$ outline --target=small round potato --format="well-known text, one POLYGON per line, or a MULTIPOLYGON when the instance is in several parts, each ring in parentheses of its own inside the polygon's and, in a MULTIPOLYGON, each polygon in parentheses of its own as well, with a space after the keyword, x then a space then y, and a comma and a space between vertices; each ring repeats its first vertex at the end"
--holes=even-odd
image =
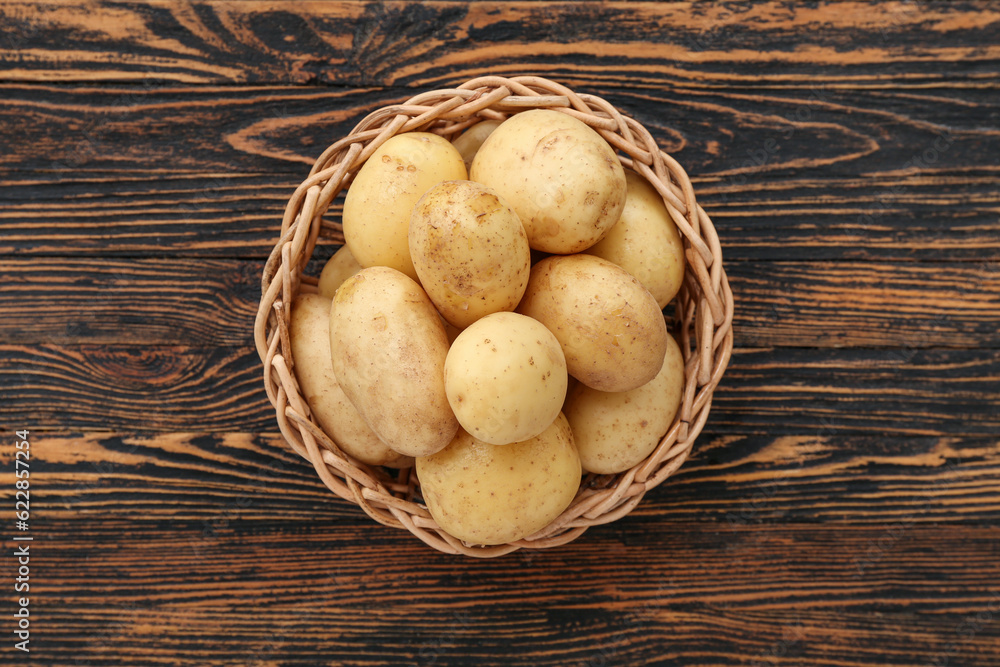
POLYGON ((344 203, 342 220, 345 242, 361 266, 388 266, 404 273, 416 281, 417 276, 409 254, 408 227, 413 206, 426 191, 442 180, 463 180, 469 177, 461 155, 448 140, 431 133, 411 132, 393 136, 382 144, 359 170, 349 188, 344 203))
POLYGON ((331 300, 317 294, 299 294, 293 302, 290 319, 290 337, 294 370, 304 397, 319 424, 333 439, 343 452, 369 465, 382 465, 399 468, 411 466, 412 458, 397 453, 384 444, 369 427, 342 390, 333 370, 330 349, 329 327, 331 300))
POLYGON ((461 429, 453 441, 440 453, 416 459, 416 470, 424 500, 433 518, 449 534, 472 545, 495 545, 509 543, 529 536, 551 523, 572 503, 580 486, 581 466, 567 419, 560 413, 550 426, 535 438, 499 447, 480 441, 461 429))
POLYGON ((461 154, 468 170, 471 165, 474 158, 485 139, 500 125, 502 121, 496 120, 486 120, 473 125, 451 142, 461 154))
POLYGON ((649 382, 659 371, 663 362, 668 335, 664 318, 654 298, 637 279, 620 267, 606 260, 585 254, 544 258, 532 268, 528 287, 517 311, 536 319, 550 329, 562 346, 569 372, 584 385, 605 391, 628 391, 649 382))
POLYGON ((620 266, 637 278, 653 295, 661 309, 667 306, 679 290, 683 281, 685 268, 684 248, 680 234, 660 195, 648 181, 633 171, 626 169, 626 178, 628 187, 625 207, 618 222, 597 244, 585 252, 608 260, 620 266))
POLYGON ((361 266, 352 255, 349 248, 345 245, 334 253, 324 266, 320 274, 318 286, 319 293, 329 299, 333 298, 337 289, 346 279, 361 270, 361 266))
POLYGON ((458 335, 448 352, 444 369, 445 390, 450 404, 462 428, 478 439, 494 445, 504 445, 534 437, 546 429, 560 412, 565 398, 568 378, 565 359, 558 341, 546 327, 534 319, 515 313, 503 312, 488 315, 471 325, 458 335))
POLYGON ((489 186, 467 181, 443 181, 430 189, 417 203, 412 214, 409 229, 409 249, 419 280, 434 304, 448 322, 460 328, 466 327, 485 315, 501 311, 514 311, 526 287, 530 269, 530 251, 523 225, 508 205, 489 186))
POLYGON ((377 436, 392 449, 404 455, 419 456, 431 454, 446 446, 457 432, 458 423, 448 403, 444 387, 444 365, 448 350, 448 341, 443 322, 420 286, 401 272, 388 267, 368 267, 346 280, 337 291, 330 314, 331 353, 334 371, 345 393, 377 436))
POLYGON ((668 336, 667 350, 661 370, 649 383, 627 392, 603 392, 578 384, 567 398, 565 414, 571 426, 584 470, 599 474, 613 474, 627 470, 640 463, 653 452, 672 424, 681 401, 685 382, 685 367, 681 351, 672 337, 668 336))
POLYGON ((476 155, 470 170, 472 180, 491 186, 511 205, 525 227, 531 247, 545 252, 561 254, 578 253, 595 244, 618 220, 625 203, 626 183, 623 169, 613 149, 597 132, 581 121, 558 111, 537 109, 516 114, 505 121, 489 135, 476 155))

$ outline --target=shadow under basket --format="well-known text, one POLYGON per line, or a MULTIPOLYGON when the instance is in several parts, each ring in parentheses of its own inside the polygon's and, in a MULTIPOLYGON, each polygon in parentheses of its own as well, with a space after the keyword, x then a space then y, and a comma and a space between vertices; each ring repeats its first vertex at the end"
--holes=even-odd
POLYGON ((488 76, 471 80, 455 88, 424 92, 401 104, 382 108, 370 114, 348 135, 325 150, 287 204, 279 237, 262 272, 262 295, 254 328, 255 345, 263 363, 264 384, 283 436, 294 451, 311 462, 323 482, 334 494, 358 506, 378 523, 407 530, 431 547, 446 553, 482 557, 497 557, 521 548, 541 549, 565 544, 580 536, 588 527, 614 521, 628 514, 649 490, 663 482, 683 464, 708 417, 713 394, 729 362, 733 345, 733 297, 723 265, 720 243, 711 220, 697 203, 691 183, 681 165, 658 148, 648 130, 601 98, 576 92, 549 80, 530 76, 507 78, 488 76), (667 311, 668 324, 675 334, 685 359, 686 383, 680 407, 672 425, 655 450, 637 466, 616 475, 585 475, 572 504, 543 530, 510 544, 486 547, 466 544, 440 529, 424 505, 414 468, 397 471, 363 464, 344 454, 313 418, 295 379, 289 333, 289 306, 299 292, 316 292, 317 279, 304 273, 320 237, 342 242, 341 223, 323 220, 327 210, 372 153, 392 135, 413 131, 433 132, 451 140, 479 120, 501 120, 530 109, 552 109, 573 116, 596 130, 616 151, 622 164, 640 174, 659 192, 685 243, 686 271, 682 287, 667 311))

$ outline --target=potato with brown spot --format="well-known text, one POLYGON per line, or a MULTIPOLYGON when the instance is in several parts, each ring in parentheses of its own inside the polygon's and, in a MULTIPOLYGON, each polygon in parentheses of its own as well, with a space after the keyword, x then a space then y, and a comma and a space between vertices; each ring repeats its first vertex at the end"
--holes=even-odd
POLYGON ((443 322, 420 286, 404 274, 388 267, 368 267, 346 280, 337 291, 330 314, 330 338, 333 369, 346 395, 378 437, 396 452, 411 456, 422 456, 438 451, 451 441, 458 429, 458 423, 448 403, 444 387, 444 365, 449 345, 443 322))
POLYGON ((361 267, 386 266, 397 269, 417 281, 417 276, 409 253, 408 230, 412 209, 423 194, 437 183, 446 180, 465 180, 468 174, 462 157, 450 142, 436 134, 420 132, 398 134, 385 141, 369 158, 359 170, 349 188, 344 203, 342 220, 345 242, 361 267))
POLYGON ((417 274, 429 297, 445 319, 456 327, 464 328, 487 314, 514 310, 526 288, 530 269, 530 251, 524 228, 515 213, 495 191, 484 185, 465 180, 442 182, 433 187, 418 201, 412 213, 409 229, 409 249, 417 274))
POLYGON ((488 136, 477 153, 470 169, 470 179, 493 187, 511 205, 525 227, 531 248, 557 254, 579 253, 598 242, 617 221, 625 204, 626 184, 623 168, 613 149, 597 132, 581 121, 558 111, 537 109, 516 114, 505 121, 488 136))
POLYGON ((393 467, 406 467, 412 464, 412 458, 393 451, 375 435, 343 391, 334 372, 331 358, 329 328, 331 300, 317 294, 300 294, 293 300, 290 322, 290 337, 294 371, 303 395, 314 417, 326 434, 330 435, 343 452, 369 465, 383 465, 393 467))
POLYGON ((560 413, 547 429, 534 438, 502 446, 495 446, 477 439, 462 430, 446 448, 434 455, 416 458, 416 471, 425 503, 438 525, 451 535, 472 545, 493 545, 509 543, 529 536, 547 526, 571 504, 580 486, 581 466, 567 419, 560 413))
POLYGON ((661 370, 649 383, 627 392, 603 392, 580 384, 573 389, 567 398, 564 412, 571 426, 584 470, 599 474, 613 474, 625 471, 642 462, 652 453, 673 423, 683 395, 685 380, 685 363, 679 347, 674 339, 668 335, 666 352, 661 370))
POLYGON ((532 267, 528 287, 517 311, 543 323, 558 339, 565 355, 569 373, 585 385, 604 391, 628 391, 651 381, 662 366, 668 338, 665 321, 655 299, 637 279, 620 267, 606 260, 586 254, 552 256, 542 260, 532 267))

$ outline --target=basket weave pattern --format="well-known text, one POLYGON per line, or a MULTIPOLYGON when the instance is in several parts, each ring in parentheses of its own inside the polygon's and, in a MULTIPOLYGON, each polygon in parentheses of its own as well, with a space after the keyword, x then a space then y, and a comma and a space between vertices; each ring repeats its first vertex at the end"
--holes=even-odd
POLYGON ((281 234, 266 263, 262 277, 262 294, 254 330, 256 348, 263 362, 265 388, 283 436, 294 451, 311 462, 322 481, 335 495, 356 504, 378 523, 407 530, 435 549, 448 553, 482 557, 500 556, 520 548, 545 548, 569 543, 591 526, 615 521, 629 513, 648 490, 663 482, 683 464, 708 417, 713 394, 729 362, 733 345, 733 296, 723 267, 721 245, 711 220, 696 202, 692 184, 680 164, 658 148, 649 131, 601 98, 575 92, 555 82, 536 77, 489 77, 476 78, 458 87, 421 93, 402 104, 382 108, 369 115, 347 136, 330 146, 316 161, 307 179, 293 192, 283 216, 281 234), (304 273, 320 236, 342 240, 341 224, 323 219, 327 210, 372 153, 391 136, 410 131, 433 132, 451 139, 482 119, 502 120, 517 112, 541 108, 558 110, 585 122, 605 138, 618 153, 622 164, 638 172, 660 193, 683 238, 687 263, 684 282, 673 304, 672 324, 686 362, 686 382, 680 409, 669 431, 646 460, 629 470, 615 475, 586 475, 571 506, 542 531, 511 544, 488 547, 468 545, 441 530, 422 503, 418 481, 412 467, 392 476, 386 469, 365 465, 345 455, 313 418, 296 381, 289 334, 290 305, 297 293, 316 292, 317 279, 304 273))

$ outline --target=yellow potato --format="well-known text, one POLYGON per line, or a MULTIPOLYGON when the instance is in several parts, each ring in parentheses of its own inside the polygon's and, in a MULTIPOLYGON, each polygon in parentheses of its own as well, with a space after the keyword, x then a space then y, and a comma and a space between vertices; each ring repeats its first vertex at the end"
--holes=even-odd
POLYGON ((458 137, 451 142, 462 156, 468 170, 475 156, 485 139, 492 133, 495 128, 502 123, 498 120, 488 120, 477 123, 466 130, 458 137))
POLYGON ((342 390, 333 371, 330 349, 329 325, 331 300, 317 294, 301 294, 293 301, 290 319, 290 336, 294 371, 303 395, 319 425, 333 439, 343 452, 366 464, 396 467, 406 467, 412 464, 412 458, 393 451, 382 442, 369 427, 342 390))
POLYGON ((649 456, 672 425, 682 398, 685 380, 684 361, 680 350, 673 338, 668 336, 667 350, 661 370, 649 383, 627 392, 603 392, 578 384, 567 398, 565 414, 571 426, 584 470, 600 474, 612 474, 625 471, 640 463, 649 456))
POLYGON ((517 305, 527 285, 530 268, 530 250, 522 224, 507 204, 491 189, 481 184, 465 180, 442 182, 431 188, 417 203, 412 214, 409 229, 409 250, 419 279, 435 306, 448 322, 463 329, 485 315, 501 311, 512 311, 517 305))
POLYGON ((566 393, 568 376, 564 356, 556 337, 539 322, 521 314, 502 312, 488 315, 474 323, 457 336, 448 353, 444 369, 445 390, 450 404, 462 428, 478 439, 494 445, 504 445, 534 437, 546 429, 560 412, 566 393))
POLYGON ((318 286, 319 293, 329 299, 333 298, 338 287, 349 277, 361 270, 361 266, 352 255, 348 247, 344 245, 334 253, 324 266, 320 274, 318 286))
POLYGON ((407 234, 411 212, 415 204, 426 191, 443 180, 465 180, 468 175, 461 154, 446 139, 431 133, 411 132, 391 137, 377 149, 356 174, 345 198, 342 219, 345 242, 361 266, 388 266, 404 273, 416 281, 417 276, 410 257, 407 234))
POLYGON ((528 287, 517 311, 543 323, 558 339, 565 355, 569 373, 587 386, 606 391, 628 391, 649 382, 662 367, 668 336, 664 318, 654 298, 637 279, 620 267, 606 260, 586 254, 553 256, 540 261, 532 269, 528 287))
POLYGON ((401 272, 388 267, 368 267, 347 279, 336 293, 330 315, 331 353, 334 371, 345 393, 374 432, 394 451, 411 456, 429 455, 446 446, 457 432, 458 423, 448 403, 444 387, 444 365, 448 349, 448 342, 443 322, 420 286, 401 272))
POLYGON ((561 413, 549 427, 535 438, 498 447, 481 441, 462 430, 444 450, 431 456, 416 458, 416 470, 425 503, 438 525, 454 537, 475 545, 496 545, 515 541, 531 535, 547 526, 571 504, 579 488, 581 476, 580 462, 566 418, 561 413))
POLYGON ((625 203, 626 183, 623 169, 613 149, 598 133, 581 121, 566 114, 551 110, 531 110, 514 115, 494 130, 481 146, 470 168, 470 179, 491 186, 511 205, 525 227, 531 248, 545 252, 567 254, 580 252, 593 245, 617 222, 625 203))
POLYGON ((653 295, 661 309, 669 303, 680 289, 684 277, 685 261, 682 239, 673 220, 669 214, 662 198, 649 182, 633 171, 625 170, 628 189, 625 207, 618 222, 597 244, 585 252, 608 260, 620 266, 637 278, 653 295))

